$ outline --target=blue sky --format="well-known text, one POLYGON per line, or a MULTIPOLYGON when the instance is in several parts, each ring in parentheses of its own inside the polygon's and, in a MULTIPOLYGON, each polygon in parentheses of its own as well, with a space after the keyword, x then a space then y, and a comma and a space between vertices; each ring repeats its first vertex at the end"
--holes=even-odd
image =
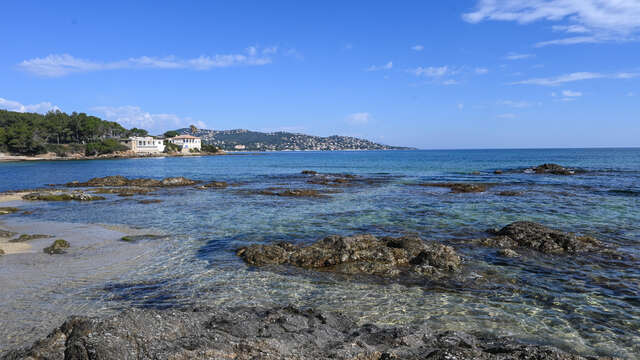
POLYGON ((0 32, 4 34, 0 59, 0 109, 43 112, 53 108, 89 113, 133 127, 144 127, 156 133, 190 124, 213 129, 245 128, 262 131, 284 130, 325 136, 335 134, 358 136, 385 143, 426 148, 491 148, 613 146, 640 146, 640 0, 463 0, 459 1, 314 1, 139 1, 135 2, 37 1, 13 1, 4 3, 0 32))

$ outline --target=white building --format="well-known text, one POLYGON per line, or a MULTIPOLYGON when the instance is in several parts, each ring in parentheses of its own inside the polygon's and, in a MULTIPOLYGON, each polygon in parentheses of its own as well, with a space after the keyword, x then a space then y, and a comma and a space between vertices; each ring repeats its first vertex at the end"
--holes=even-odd
POLYGON ((150 136, 145 137, 129 137, 131 138, 121 140, 121 143, 125 145, 134 152, 139 153, 160 153, 164 151, 165 147, 162 139, 156 139, 150 136))
POLYGON ((176 145, 182 146, 182 151, 187 152, 193 149, 201 150, 201 139, 190 135, 180 135, 169 139, 168 140, 172 143, 176 145))

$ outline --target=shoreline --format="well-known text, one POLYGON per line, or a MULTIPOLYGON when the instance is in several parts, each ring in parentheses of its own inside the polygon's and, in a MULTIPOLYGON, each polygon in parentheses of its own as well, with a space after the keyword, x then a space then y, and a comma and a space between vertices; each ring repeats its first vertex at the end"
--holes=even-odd
POLYGON ((76 160, 80 161, 85 160, 105 160, 126 159, 149 158, 180 157, 218 156, 229 155, 233 155, 225 152, 218 153, 169 153, 147 154, 123 153, 119 153, 91 156, 79 156, 61 157, 49 154, 43 154, 34 156, 12 155, 0 154, 0 163, 13 162, 47 161, 72 161, 76 160))

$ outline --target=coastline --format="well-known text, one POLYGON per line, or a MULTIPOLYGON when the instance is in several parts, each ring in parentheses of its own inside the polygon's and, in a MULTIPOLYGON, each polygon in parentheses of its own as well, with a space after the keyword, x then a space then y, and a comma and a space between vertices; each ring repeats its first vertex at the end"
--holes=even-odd
POLYGON ((93 156, 77 155, 66 157, 59 157, 52 153, 38 155, 34 156, 12 155, 0 154, 0 163, 7 162, 47 161, 62 161, 85 160, 102 160, 125 159, 148 158, 181 157, 219 156, 231 154, 225 152, 211 153, 175 153, 139 154, 128 152, 108 154, 93 156))

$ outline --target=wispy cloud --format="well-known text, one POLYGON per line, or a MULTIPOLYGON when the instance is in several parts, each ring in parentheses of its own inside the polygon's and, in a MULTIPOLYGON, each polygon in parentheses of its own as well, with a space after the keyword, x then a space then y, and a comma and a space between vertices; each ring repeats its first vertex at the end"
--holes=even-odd
POLYGON ((393 64, 392 61, 390 61, 386 63, 386 64, 378 66, 374 65, 369 66, 365 71, 372 71, 389 70, 393 68, 393 64))
POLYGON ((419 45, 415 45, 410 48, 415 51, 420 51, 424 50, 424 47, 425 46, 417 44, 419 45))
POLYGON ((625 41, 636 40, 636 36, 640 29, 640 2, 636 0, 617 0, 613 1, 599 0, 478 0, 475 10, 463 15, 464 20, 472 23, 476 23, 487 20, 502 21, 514 21, 524 25, 537 21, 554 21, 563 23, 552 27, 553 31, 565 33, 567 37, 539 42, 535 46, 561 45, 615 41, 625 41))
POLYGON ((577 98, 582 96, 582 93, 577 91, 568 90, 564 90, 559 93, 553 92, 551 94, 552 97, 557 98, 553 101, 559 101, 564 102, 575 101, 577 98))
POLYGON ((548 86, 555 86, 571 82, 595 79, 629 79, 639 77, 640 73, 626 73, 622 72, 620 73, 608 74, 589 72, 576 72, 574 73, 566 74, 554 77, 540 78, 533 78, 510 83, 513 85, 522 84, 548 86))
POLYGON ((578 97, 582 96, 582 93, 577 91, 565 90, 563 90, 562 93, 563 96, 568 97, 578 97))
POLYGON ((45 112, 59 110, 61 109, 58 106, 54 105, 50 102, 43 102, 36 104, 31 104, 25 105, 19 102, 2 98, 0 98, 0 109, 3 109, 11 111, 20 112, 47 113, 45 112))
POLYGON ((145 56, 110 62, 103 62, 77 58, 68 54, 52 54, 45 57, 25 60, 18 64, 19 68, 36 75, 50 77, 58 77, 76 73, 82 73, 98 71, 124 69, 179 69, 208 70, 214 68, 222 68, 236 66, 260 66, 272 63, 272 56, 278 52, 278 47, 269 47, 261 49, 252 46, 245 49, 245 53, 237 54, 221 54, 210 56, 203 55, 197 58, 185 59, 180 59, 174 56, 160 57, 145 56))
POLYGON ((441 77, 452 74, 455 71, 448 66, 435 67, 432 66, 428 67, 418 67, 409 71, 417 76, 431 77, 432 78, 441 77))
POLYGON ((525 101, 519 101, 505 100, 502 100, 498 101, 498 104, 507 106, 515 108, 525 108, 533 106, 533 104, 529 102, 525 101))
POLYGON ((504 57, 507 60, 520 60, 534 57, 536 55, 530 54, 524 54, 511 52, 504 57))
POLYGON ((98 106, 91 109, 109 121, 115 121, 128 128, 133 127, 142 128, 153 131, 162 131, 181 127, 185 127, 191 124, 195 124, 200 128, 207 128, 206 124, 201 121, 194 121, 189 117, 181 117, 175 114, 161 113, 154 114, 144 111, 138 106, 133 106, 132 105, 115 107, 109 106, 98 106))
POLYGON ((348 115, 346 119, 349 124, 356 125, 362 125, 367 124, 371 121, 372 117, 370 113, 366 112, 358 112, 360 113, 355 113, 348 115))
POLYGON ((487 74, 490 71, 486 68, 484 68, 478 67, 480 68, 476 68, 475 71, 476 74, 481 75, 487 74))

